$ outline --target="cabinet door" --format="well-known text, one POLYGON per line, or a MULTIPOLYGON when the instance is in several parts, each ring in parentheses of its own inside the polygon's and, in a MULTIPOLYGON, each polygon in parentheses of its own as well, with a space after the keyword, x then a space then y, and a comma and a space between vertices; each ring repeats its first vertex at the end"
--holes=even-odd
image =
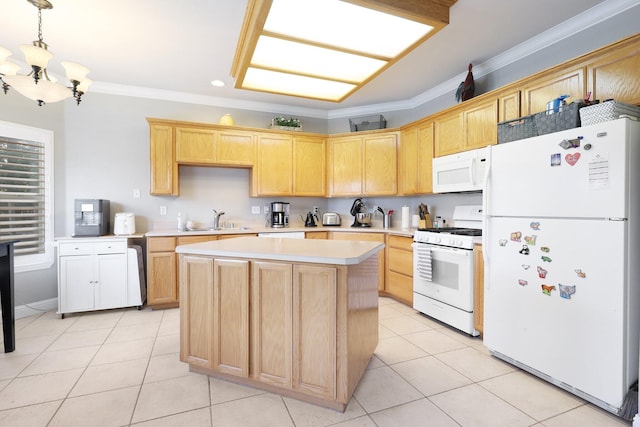
POLYGON ((67 256, 59 257, 59 293, 60 312, 64 313, 91 310, 95 308, 95 284, 94 261, 92 255, 81 255, 79 256, 67 256))
POLYGON ((536 79, 532 79, 522 90, 523 103, 522 110, 523 115, 527 115, 545 111, 547 102, 556 98, 562 95, 568 95, 571 100, 578 100, 584 98, 586 86, 584 77, 585 69, 581 67, 570 70, 566 70, 548 75, 543 75, 536 79))
POLYGON ((180 357, 181 361, 209 368, 212 363, 213 342, 212 342, 214 321, 213 316, 213 308, 214 304, 213 295, 213 258, 182 255, 180 259, 180 286, 182 298, 180 313, 180 346, 181 350, 180 357))
POLYGON ((592 99, 597 99, 601 100, 612 99, 633 105, 640 105, 640 85, 638 79, 638 71, 640 68, 640 46, 637 43, 626 46, 621 46, 615 49, 610 53, 589 64, 587 68, 588 84, 588 90, 592 92, 592 99))
POLYGON ((106 309, 127 306, 127 256, 125 252, 120 254, 101 254, 95 255, 96 263, 96 309, 106 309))
POLYGON ((328 239, 328 232, 324 231, 319 231, 317 232, 305 232, 305 238, 308 239, 328 239))
POLYGON ((178 167, 175 161, 174 146, 174 129, 170 126, 150 123, 150 195, 178 195, 179 191, 178 182, 178 167))
POLYGON ((418 178, 419 172, 417 152, 418 154, 418 136, 417 125, 401 130, 400 143, 400 152, 399 163, 400 167, 399 180, 399 192, 403 195, 412 195, 419 194, 418 187, 418 178))
POLYGON ((213 164, 216 160, 216 132, 210 129, 186 128, 177 127, 175 130, 176 144, 176 161, 180 163, 195 164, 213 164))
POLYGON ((147 262, 148 270, 148 296, 148 305, 174 304, 178 302, 178 290, 176 269, 177 269, 175 252, 154 252, 148 254, 147 262))
POLYGON ((498 101, 499 100, 492 100, 488 102, 484 102, 464 111, 465 150, 485 147, 485 146, 497 144, 498 101))
POLYGON ((219 130, 217 140, 216 163, 223 165, 246 166, 254 166, 256 154, 254 138, 252 132, 245 132, 229 130, 219 130))
POLYGON ((498 109, 499 117, 499 122, 515 119, 521 117, 520 100, 520 94, 519 90, 514 92, 505 94, 501 94, 499 97, 499 105, 498 109))
POLYGON ((299 137, 296 136, 294 140, 293 181, 294 187, 293 191, 295 196, 315 196, 322 197, 326 196, 326 140, 323 138, 307 137, 303 136, 299 137))
POLYGON ((464 137, 463 128, 464 122, 463 117, 463 113, 459 111, 455 111, 439 117, 435 120, 434 156, 436 157, 463 151, 464 147, 464 137))
POLYGON ((254 262, 252 266, 252 282, 251 286, 252 298, 252 357, 252 374, 254 378, 262 382, 282 387, 290 388, 292 384, 292 336, 293 332, 292 321, 292 264, 269 262, 254 262))
POLYGON ((362 137, 344 137, 334 139, 329 141, 329 192, 329 196, 357 196, 362 195, 363 189, 362 181, 363 173, 362 159, 363 155, 362 137))
POLYGON ((336 394, 336 355, 337 271, 335 267, 304 265, 293 265, 293 272, 293 372, 293 388, 308 393, 335 400, 336 394))
POLYGON ((411 306, 413 302, 413 254, 411 246, 413 239, 410 237, 387 235, 387 260, 386 284, 385 291, 393 297, 411 306))
MULTIPOLYGON (((384 243, 385 241, 385 234, 381 233, 372 233, 350 232, 331 232, 331 239, 336 240, 374 241, 384 243)), ((384 291, 385 287, 385 250, 378 251, 378 287, 379 291, 384 291)))
POLYGON ((232 260, 214 259, 213 277, 213 348, 211 368, 224 373, 244 377, 249 377, 249 260, 232 260))
POLYGON ((364 156, 363 159, 364 173, 363 177, 364 195, 388 196, 397 194, 397 134, 390 135, 382 135, 363 137, 364 156))
POLYGON ((293 139, 289 135, 258 135, 258 156, 256 169, 252 172, 257 175, 257 196, 290 196, 293 192, 293 139))
POLYGON ((432 193, 432 183, 433 179, 432 174, 432 162, 434 155, 434 125, 432 121, 419 126, 417 132, 417 152, 416 156, 418 161, 417 189, 419 194, 428 194, 432 193))

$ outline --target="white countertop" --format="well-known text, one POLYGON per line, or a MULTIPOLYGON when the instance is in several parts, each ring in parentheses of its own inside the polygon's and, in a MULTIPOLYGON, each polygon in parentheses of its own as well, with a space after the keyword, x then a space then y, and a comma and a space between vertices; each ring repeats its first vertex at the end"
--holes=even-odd
POLYGON ((293 227, 280 228, 262 227, 248 227, 222 228, 218 230, 207 230, 181 231, 170 229, 153 230, 145 233, 145 237, 170 237, 205 235, 242 234, 271 233, 302 232, 318 232, 322 231, 327 232, 353 232, 376 233, 384 233, 412 237, 417 228, 404 229, 397 227, 386 228, 378 227, 352 227, 348 225, 341 226, 293 227))
POLYGON ((176 247, 176 253, 184 254, 270 260, 341 265, 352 265, 360 263, 384 248, 384 244, 380 242, 309 239, 268 238, 250 236, 184 245, 176 247))

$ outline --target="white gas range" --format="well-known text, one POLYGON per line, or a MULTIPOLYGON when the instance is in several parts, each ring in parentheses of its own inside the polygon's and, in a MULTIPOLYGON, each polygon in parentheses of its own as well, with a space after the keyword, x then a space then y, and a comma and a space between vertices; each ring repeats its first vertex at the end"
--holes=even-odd
POLYGON ((474 261, 473 250, 474 244, 481 242, 482 230, 482 206, 477 205, 455 206, 453 218, 453 227, 445 228, 419 229, 414 235, 413 249, 414 253, 413 280, 414 296, 413 308, 473 336, 479 335, 474 326, 473 310, 474 300, 474 261))

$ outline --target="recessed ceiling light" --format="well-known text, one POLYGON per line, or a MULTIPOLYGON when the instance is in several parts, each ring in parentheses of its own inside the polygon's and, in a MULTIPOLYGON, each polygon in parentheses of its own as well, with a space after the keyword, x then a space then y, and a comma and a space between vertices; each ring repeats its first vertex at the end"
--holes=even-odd
POLYGON ((234 87, 239 88, 338 102, 342 101, 445 26, 449 19, 449 9, 457 0, 325 0, 249 0, 231 72, 236 79, 234 87))
POLYGON ((211 81, 211 84, 216 87, 222 87, 226 84, 223 81, 219 80, 215 80, 211 81))

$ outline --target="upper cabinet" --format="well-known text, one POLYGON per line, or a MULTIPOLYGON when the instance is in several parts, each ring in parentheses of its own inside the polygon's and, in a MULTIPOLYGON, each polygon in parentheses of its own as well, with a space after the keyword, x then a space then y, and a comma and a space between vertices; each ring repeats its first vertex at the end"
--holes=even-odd
POLYGON ((397 160, 398 132, 388 131, 363 135, 353 134, 329 138, 328 143, 328 183, 329 196, 384 196, 397 194, 397 160))
POLYGON ((257 134, 257 163, 252 175, 253 187, 252 195, 259 196, 289 196, 293 195, 293 137, 290 135, 268 134, 257 134))
POLYGON ((640 81, 639 77, 640 63, 640 43, 631 43, 625 41, 615 44, 608 54, 604 55, 589 63, 587 67, 587 82, 588 90, 592 92, 592 99, 606 100, 610 99, 634 105, 640 105, 640 81))
POLYGON ((150 194, 155 195, 178 195, 179 191, 178 182, 178 167, 175 161, 174 130, 172 126, 161 123, 157 123, 152 120, 148 120, 150 128, 150 194))
POLYGON ((294 140, 293 163, 293 191, 295 196, 306 196, 323 197, 327 195, 327 182, 326 173, 327 169, 326 158, 326 138, 300 135, 295 135, 294 140))
POLYGON ((577 67, 567 68, 540 73, 527 80, 522 87, 522 104, 521 109, 523 115, 528 115, 540 112, 545 111, 547 107, 547 102, 565 94, 570 97, 569 101, 583 99, 586 93, 585 76, 585 70, 582 66, 577 67))
POLYGON ((217 130, 202 128, 177 126, 175 130, 176 146, 176 161, 180 164, 212 165, 242 167, 252 167, 255 161, 255 146, 252 133, 232 130, 217 130))
POLYGON ((434 147, 434 153, 436 157, 482 147, 497 143, 498 101, 495 97, 477 102, 470 102, 464 103, 459 107, 438 116, 434 120, 435 130, 434 147))
POLYGON ((434 125, 433 121, 426 121, 413 125, 402 130, 400 135, 399 152, 399 163, 400 167, 398 176, 399 186, 399 194, 404 195, 412 195, 432 193, 432 165, 433 153, 434 125))

